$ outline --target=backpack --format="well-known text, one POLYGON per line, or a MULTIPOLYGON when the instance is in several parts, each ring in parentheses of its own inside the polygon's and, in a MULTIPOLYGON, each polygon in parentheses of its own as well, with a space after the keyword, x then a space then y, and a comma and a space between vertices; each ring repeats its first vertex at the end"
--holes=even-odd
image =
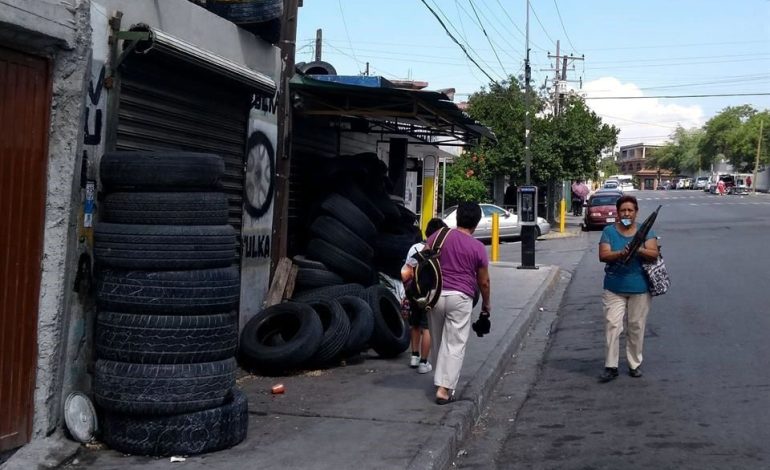
POLYGON ((414 276, 411 282, 407 285, 405 290, 407 298, 412 306, 427 312, 434 307, 440 296, 443 282, 439 258, 442 247, 446 238, 450 232, 450 228, 441 228, 438 232, 431 245, 411 256, 418 262, 414 269, 414 276))

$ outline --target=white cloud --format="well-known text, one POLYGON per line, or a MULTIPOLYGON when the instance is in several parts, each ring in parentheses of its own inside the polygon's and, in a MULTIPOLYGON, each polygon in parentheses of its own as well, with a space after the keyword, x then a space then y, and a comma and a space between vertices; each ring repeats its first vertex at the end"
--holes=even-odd
MULTIPOLYGON (((605 123, 616 125, 621 131, 617 140, 620 146, 637 143, 656 144, 665 142, 679 124, 686 129, 702 126, 705 122, 703 110, 699 105, 685 106, 663 103, 659 98, 650 99, 596 100, 587 100, 589 107, 601 117, 605 123)), ((614 77, 604 77, 586 83, 581 91, 586 97, 615 96, 642 96, 646 94, 633 83, 622 83, 614 77)))

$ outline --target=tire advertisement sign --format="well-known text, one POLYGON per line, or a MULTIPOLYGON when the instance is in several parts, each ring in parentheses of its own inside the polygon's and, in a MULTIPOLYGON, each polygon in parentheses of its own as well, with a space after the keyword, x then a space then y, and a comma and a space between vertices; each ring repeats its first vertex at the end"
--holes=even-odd
POLYGON ((244 165, 244 206, 242 226, 241 283, 240 323, 241 329, 249 319, 262 309, 262 304, 269 288, 271 253, 271 241, 274 201, 277 131, 276 96, 254 95, 252 102, 252 108, 250 113, 246 155, 244 165))

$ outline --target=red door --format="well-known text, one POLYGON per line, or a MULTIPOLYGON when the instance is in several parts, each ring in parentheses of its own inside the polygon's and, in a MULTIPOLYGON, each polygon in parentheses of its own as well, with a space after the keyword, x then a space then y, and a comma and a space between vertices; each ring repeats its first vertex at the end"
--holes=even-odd
POLYGON ((48 60, 0 48, 0 215, 2 219, 0 226, 0 451, 18 447, 29 441, 32 426, 37 350, 37 326, 44 220, 50 98, 51 89, 48 60))

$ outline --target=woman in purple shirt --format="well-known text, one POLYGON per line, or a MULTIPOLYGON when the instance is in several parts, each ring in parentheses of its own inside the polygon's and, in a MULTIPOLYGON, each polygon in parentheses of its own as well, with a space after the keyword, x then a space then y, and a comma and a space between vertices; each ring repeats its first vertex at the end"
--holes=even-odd
MULTIPOLYGON (((458 382, 471 326, 471 316, 474 296, 477 286, 481 294, 482 302, 481 315, 489 316, 491 310, 490 299, 490 282, 488 268, 488 259, 484 245, 472 236, 481 218, 481 210, 478 204, 465 202, 458 205, 457 212, 457 228, 450 231, 442 247, 439 259, 441 266, 443 285, 440 298, 430 313, 429 328, 432 339, 431 350, 431 363, 435 365, 434 383, 437 387, 436 394, 436 403, 441 405, 454 401, 454 391, 458 382)), ((426 243, 431 243, 435 233, 426 243)))

